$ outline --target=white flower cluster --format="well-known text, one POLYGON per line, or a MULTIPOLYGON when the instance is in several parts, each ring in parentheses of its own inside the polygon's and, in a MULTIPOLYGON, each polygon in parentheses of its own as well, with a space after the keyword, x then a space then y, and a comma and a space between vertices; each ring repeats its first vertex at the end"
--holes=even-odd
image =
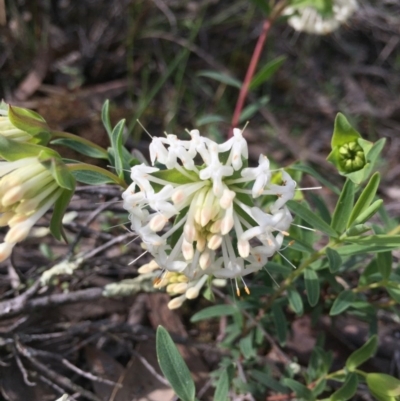
POLYGON ((285 203, 294 197, 296 183, 283 169, 275 173, 281 175, 281 185, 273 184, 273 174, 266 156, 260 155, 258 167, 250 168, 244 166, 248 157, 247 143, 240 129, 234 129, 232 138, 221 144, 204 137, 196 129, 190 132, 191 140, 180 140, 174 135, 168 135, 164 138, 153 137, 150 147, 150 155, 153 166, 155 162, 165 165, 166 170, 141 164, 133 167, 131 171, 132 183, 123 194, 123 206, 130 214, 131 227, 140 237, 147 251, 151 253, 157 265, 164 270, 181 273, 200 286, 205 282, 205 275, 223 279, 240 277, 259 270, 266 264, 268 258, 278 251, 293 219, 285 203), (268 212, 257 205, 258 198, 266 195, 273 196, 268 212))
POLYGON ((46 212, 55 202, 61 194, 61 189, 56 182, 50 171, 43 166, 36 157, 30 157, 11 162, 5 161, 0 161, 0 226, 9 226, 9 230, 0 246, 0 262, 9 257, 15 244, 25 239, 34 225, 46 212))
POLYGON ((296 31, 302 31, 313 34, 322 35, 328 34, 338 29, 341 25, 345 23, 357 9, 358 5, 356 0, 333 0, 332 11, 332 15, 328 17, 325 17, 320 14, 316 8, 310 6, 306 7, 294 7, 290 6, 285 9, 285 14, 290 16, 288 22, 296 31))

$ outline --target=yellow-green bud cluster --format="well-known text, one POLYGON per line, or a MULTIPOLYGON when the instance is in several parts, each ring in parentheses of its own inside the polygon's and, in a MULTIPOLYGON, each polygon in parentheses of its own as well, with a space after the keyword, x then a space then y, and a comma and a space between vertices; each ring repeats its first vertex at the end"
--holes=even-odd
POLYGON ((341 166, 346 172, 350 172, 357 171, 363 168, 366 162, 364 152, 363 150, 357 142, 353 141, 343 145, 339 149, 339 162, 341 166))

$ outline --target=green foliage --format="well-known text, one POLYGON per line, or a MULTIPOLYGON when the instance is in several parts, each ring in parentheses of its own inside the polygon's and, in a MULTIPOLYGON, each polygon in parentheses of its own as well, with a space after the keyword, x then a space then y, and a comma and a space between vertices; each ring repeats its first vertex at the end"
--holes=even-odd
POLYGON ((169 334, 161 325, 157 328, 156 342, 157 358, 162 371, 177 395, 183 401, 195 401, 195 386, 189 370, 169 334))
POLYGON ((346 362, 346 368, 351 372, 352 372, 363 363, 370 359, 376 351, 378 344, 378 339, 376 335, 374 335, 360 348, 352 353, 349 357, 346 362))

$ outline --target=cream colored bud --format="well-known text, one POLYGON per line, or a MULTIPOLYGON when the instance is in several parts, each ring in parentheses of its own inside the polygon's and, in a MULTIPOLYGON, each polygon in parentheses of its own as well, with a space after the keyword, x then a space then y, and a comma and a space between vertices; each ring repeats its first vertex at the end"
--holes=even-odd
POLYGON ((199 252, 203 252, 205 248, 206 244, 206 238, 202 237, 199 237, 197 240, 196 244, 196 248, 199 252))
POLYGON ((182 247, 182 252, 185 259, 185 260, 189 260, 193 259, 194 253, 193 245, 184 238, 183 240, 182 247))
POLYGON ((4 242, 0 244, 0 262, 2 262, 8 258, 11 255, 14 244, 4 242))
POLYGON ((218 249, 221 245, 222 241, 222 236, 214 234, 209 240, 207 246, 208 244, 209 249, 214 250, 218 249))
POLYGON ((231 214, 227 215, 224 215, 226 216, 222 219, 221 228, 221 234, 224 235, 228 234, 234 225, 234 220, 231 214))
POLYGON ((200 292, 198 288, 194 287, 192 287, 187 290, 185 294, 187 299, 194 299, 198 297, 200 292))
POLYGON ((176 205, 177 204, 179 204, 186 200, 186 196, 185 192, 181 190, 178 190, 174 192, 171 197, 172 202, 176 205))
POLYGON ((201 269, 205 270, 206 269, 210 266, 212 260, 211 256, 212 256, 209 250, 205 250, 201 255, 199 259, 199 264, 201 268, 201 269))
POLYGON ((31 228, 31 224, 26 224, 26 222, 22 222, 22 223, 16 225, 11 228, 6 235, 4 240, 8 243, 12 244, 23 241, 28 235, 31 228))
POLYGON ((157 232, 163 229, 168 220, 162 214, 158 214, 152 218, 149 223, 149 227, 152 231, 157 232))
POLYGON ((176 309, 181 307, 183 303, 186 298, 185 296, 181 296, 173 299, 167 305, 170 310, 176 309))
POLYGON ((249 241, 245 240, 239 240, 238 243, 238 251, 240 256, 244 258, 248 257, 250 250, 250 246, 249 241))
POLYGON ((18 185, 8 190, 3 196, 1 200, 2 205, 5 206, 9 206, 21 200, 23 193, 22 186, 18 185))
POLYGON ((186 283, 177 283, 176 285, 175 283, 174 292, 177 294, 183 294, 187 290, 188 284, 186 283))
POLYGON ((14 213, 10 211, 8 212, 4 212, 6 213, 1 214, 0 219, 0 227, 5 226, 7 226, 14 215, 14 213))

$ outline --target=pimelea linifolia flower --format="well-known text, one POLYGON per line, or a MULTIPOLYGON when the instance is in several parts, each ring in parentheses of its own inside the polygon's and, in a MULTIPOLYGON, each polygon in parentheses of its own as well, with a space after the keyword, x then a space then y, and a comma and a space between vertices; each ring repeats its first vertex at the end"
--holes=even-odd
POLYGON ((163 137, 153 137, 150 147, 151 167, 144 164, 134 166, 131 171, 132 183, 123 194, 124 208, 129 212, 132 230, 136 232, 159 267, 165 271, 183 273, 191 281, 200 281, 204 275, 225 279, 230 278, 235 279, 260 270, 271 256, 281 248, 283 240, 292 221, 292 217, 285 204, 294 197, 296 182, 283 170, 271 172, 267 156, 261 155, 257 167, 247 167, 248 152, 247 143, 240 129, 234 129, 234 136, 221 145, 201 135, 198 130, 190 131, 191 140, 180 140, 174 134, 163 137), (272 200, 267 208, 260 206, 266 194, 272 200), (272 179, 277 173, 281 176, 279 185, 272 179), (165 166, 165 171, 153 166, 155 162, 165 166))
POLYGON ((320 13, 317 9, 311 6, 304 7, 302 6, 291 6, 286 8, 285 13, 286 15, 290 15, 288 22, 295 30, 306 32, 312 34, 323 35, 328 34, 338 29, 341 25, 345 23, 357 9, 358 5, 356 0, 333 0, 331 15, 325 16, 320 13))
POLYGON ((36 157, 30 157, 11 162, 5 161, 0 161, 0 226, 8 226, 9 230, 6 235, 3 243, 0 243, 0 262, 9 257, 15 244, 24 240, 28 235, 31 229, 34 225, 56 201, 63 191, 56 182, 49 170, 42 165, 36 157))

